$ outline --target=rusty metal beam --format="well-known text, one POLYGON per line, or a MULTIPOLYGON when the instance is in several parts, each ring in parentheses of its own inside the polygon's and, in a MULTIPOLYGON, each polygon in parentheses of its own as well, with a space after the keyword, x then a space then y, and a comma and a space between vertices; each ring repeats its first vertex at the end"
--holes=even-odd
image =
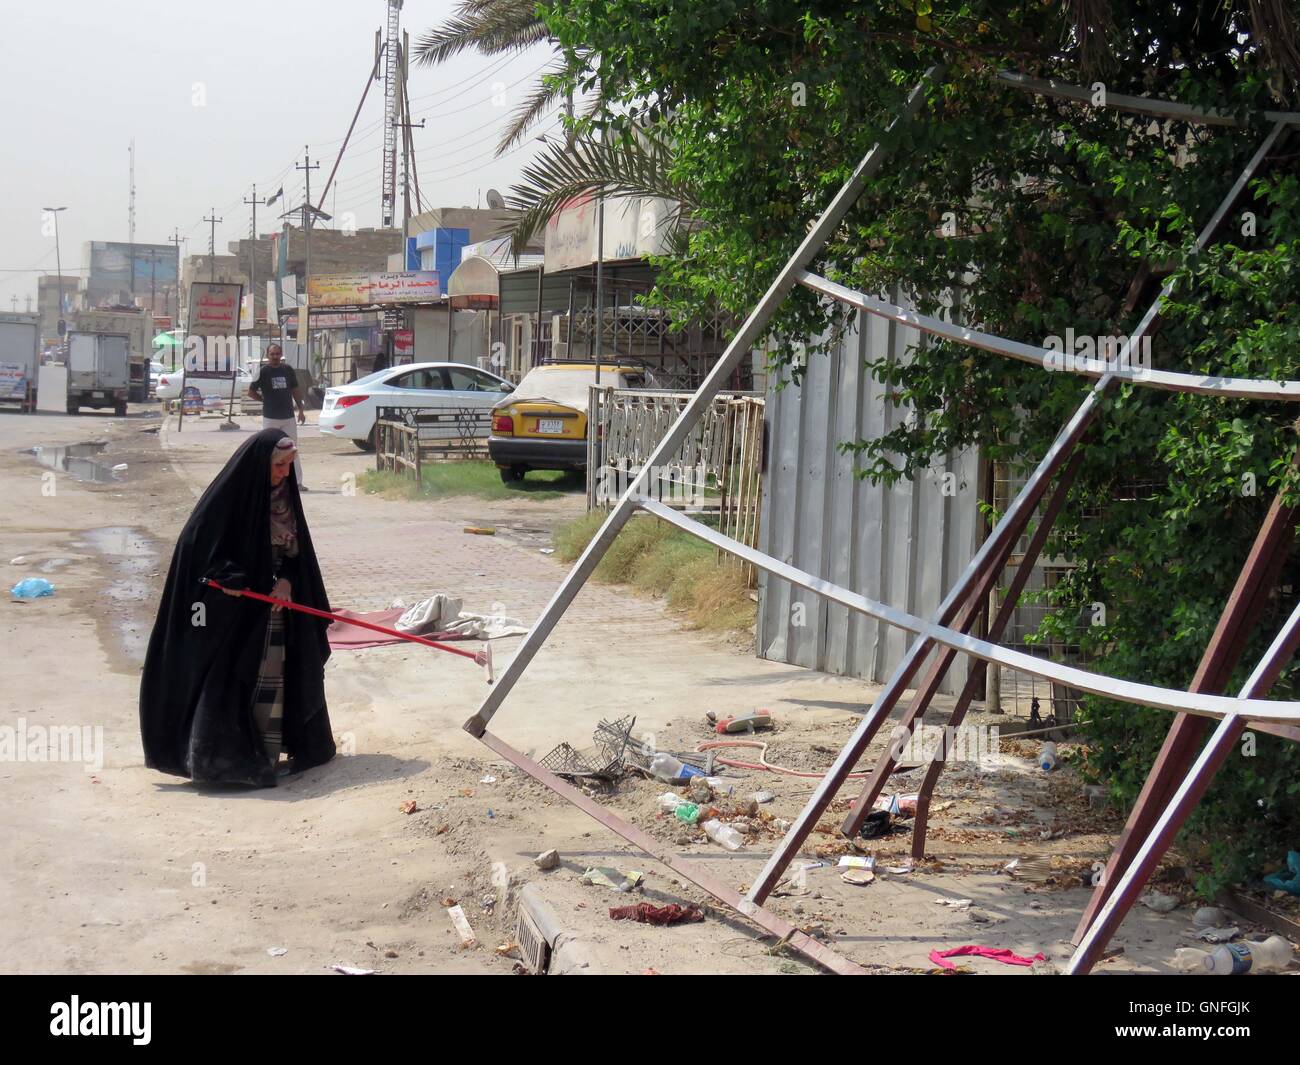
MULTIPOLYGON (((987 637, 991 642, 998 642, 1013 616, 1033 568, 1064 505, 1082 462, 1082 455, 1077 451, 1058 479, 1052 495, 1008 587, 1006 595, 995 617, 990 622, 987 637)), ((939 748, 929 766, 918 792, 917 808, 913 822, 911 854, 917 859, 924 857, 930 801, 939 777, 946 765, 949 740, 952 730, 960 726, 971 703, 982 690, 987 663, 981 662, 972 668, 945 727, 939 748)))
MULTIPOLYGON (((937 652, 902 717, 894 729, 892 741, 882 753, 841 826, 841 833, 851 838, 857 834, 888 779, 898 764, 900 729, 913 735, 918 722, 922 721, 925 713, 958 652, 951 648, 940 648, 937 652)), ((952 626, 957 631, 968 634, 973 628, 1015 545, 1015 541, 1008 541, 998 556, 982 573, 958 611, 952 626)), ((984 638, 996 643, 996 636, 986 634, 984 638)))
MULTIPOLYGON (((1146 832, 1130 863, 1125 866, 1105 903, 1082 937, 1066 969, 1068 976, 1088 973, 1133 905, 1146 882, 1246 727, 1245 717, 1229 714, 1220 721, 1209 741, 1198 755, 1190 773, 1183 778, 1158 817, 1146 832)), ((1300 646, 1300 605, 1297 606, 1241 690, 1240 698, 1253 698, 1267 692, 1300 646)))
POLYGON ((625 821, 577 788, 567 783, 490 732, 485 731, 477 739, 531 777, 549 788, 597 821, 670 869, 747 918, 759 927, 833 973, 844 975, 866 975, 866 970, 801 931, 795 926, 746 898, 738 891, 692 863, 680 858, 643 831, 625 821))
MULTIPOLYGON (((1203 655, 1189 690, 1202 693, 1221 692, 1239 661, 1247 640, 1295 543, 1296 509, 1283 504, 1281 490, 1273 500, 1203 655)), ((1074 932, 1073 941, 1078 944, 1108 899, 1121 872, 1128 866, 1139 846, 1192 763, 1206 729, 1205 719, 1185 714, 1176 715, 1098 883, 1074 932)))

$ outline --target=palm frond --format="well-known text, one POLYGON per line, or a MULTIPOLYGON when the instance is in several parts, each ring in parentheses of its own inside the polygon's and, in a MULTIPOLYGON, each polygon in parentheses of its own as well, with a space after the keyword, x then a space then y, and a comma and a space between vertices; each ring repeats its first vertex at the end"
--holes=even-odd
POLYGON ((1293 88, 1300 85, 1300 30, 1297 26, 1297 17, 1294 6, 1284 0, 1249 0, 1249 12, 1252 35, 1261 45, 1270 64, 1293 88))
POLYGON ((536 14, 537 0, 463 0, 448 21, 422 34, 417 40, 413 53, 416 63, 428 66, 438 64, 466 50, 474 50, 488 56, 523 50, 548 38, 547 26, 536 14))
POLYGON ((513 114, 503 137, 496 150, 498 156, 515 146, 555 100, 564 95, 565 89, 550 86, 545 82, 547 77, 562 73, 565 68, 563 64, 558 64, 543 72, 539 83, 513 114))
POLYGON ((661 142, 648 136, 608 142, 580 138, 570 146, 548 145, 547 150, 524 169, 520 183, 512 186, 506 205, 517 214, 513 223, 502 230, 501 235, 510 235, 515 253, 520 253, 563 205, 581 195, 595 193, 601 196, 635 195, 662 198, 675 202, 673 225, 680 226, 687 211, 699 205, 692 189, 671 177, 672 151, 661 142))

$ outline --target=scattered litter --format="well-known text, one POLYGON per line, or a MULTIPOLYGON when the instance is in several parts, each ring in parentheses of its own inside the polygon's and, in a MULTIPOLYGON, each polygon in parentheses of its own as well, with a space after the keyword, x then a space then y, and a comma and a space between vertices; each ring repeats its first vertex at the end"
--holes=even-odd
POLYGON ((1285 892, 1292 895, 1300 896, 1300 852, 1290 851, 1287 857, 1287 869, 1291 875, 1287 878, 1282 871, 1263 877, 1264 884, 1273 889, 1285 892))
POLYGON ((418 810, 418 805, 416 800, 408 800, 401 803, 399 808, 402 813, 408 815, 412 814, 418 810))
POLYGON ((902 865, 884 867, 884 872, 894 875, 906 875, 914 872, 915 868, 911 863, 902 865))
POLYGON ((1103 785, 1085 785, 1083 789, 1083 794, 1090 807, 1098 807, 1105 803, 1107 796, 1107 788, 1103 785))
POLYGON ((724 824, 716 818, 707 821, 702 825, 706 835, 710 840, 730 851, 738 851, 743 845, 743 837, 733 826, 724 824))
POLYGON ((751 733, 758 730, 770 729, 774 727, 774 722, 770 711, 758 709, 739 714, 731 715, 716 720, 715 732, 720 735, 743 733, 751 733))
POLYGON ((955 969, 955 965, 945 959, 958 956, 976 956, 988 958, 1005 964, 1029 967, 1036 962, 1043 962, 1048 959, 1041 952, 1031 957, 1020 956, 1005 948, 995 948, 979 945, 966 945, 942 951, 931 951, 929 957, 932 962, 945 969, 955 969))
POLYGON ((958 899, 936 899, 934 903, 956 910, 963 910, 967 909, 973 904, 973 900, 968 898, 960 898, 958 899))
POLYGON ((841 880, 846 883, 858 886, 865 886, 873 883, 876 878, 874 872, 864 868, 850 868, 841 874, 841 880))
POLYGON ((549 555, 554 554, 555 548, 540 548, 539 552, 545 555, 549 555))
POLYGON ((47 580, 43 578, 27 578, 20 581, 11 588, 11 596, 22 599, 31 599, 54 595, 55 587, 47 580))
POLYGON ((465 533, 477 535, 495 535, 496 529, 491 527, 466 526, 463 530, 465 533))
POLYGON ((772 802, 776 797, 775 793, 768 791, 758 791, 751 796, 752 800, 757 803, 764 804, 772 802))
POLYGON ((609 781, 615 780, 623 774, 627 757, 634 742, 630 738, 631 729, 635 723, 635 716, 630 716, 611 721, 601 720, 593 733, 594 746, 581 751, 564 741, 538 761, 541 766, 559 776, 567 778, 593 778, 609 781))
POLYGON ((580 878, 580 883, 589 886, 599 886, 620 892, 628 892, 640 886, 644 879, 643 873, 633 870, 625 872, 612 867, 593 867, 584 871, 580 878))
POLYGON ((1158 891, 1152 891, 1141 897, 1140 902, 1148 908, 1157 913, 1168 913, 1175 909, 1181 904, 1181 900, 1175 896, 1164 894, 1158 891))
POLYGON ((646 902, 626 906, 610 908, 609 915, 613 920, 626 920, 662 926, 703 921, 706 917, 697 904, 693 903, 683 906, 675 903, 662 906, 656 906, 646 902))
POLYGON ((838 863, 838 867, 872 870, 875 868, 875 856, 844 855, 839 858, 838 863))
POLYGON ((956 805, 955 800, 948 800, 931 807, 931 812, 936 813, 945 811, 956 805))
POLYGON ((455 905, 448 908, 447 913, 461 941, 463 947, 469 948, 477 945, 477 940, 473 930, 461 906, 455 905))
POLYGON ((125 472, 128 468, 128 463, 120 463, 111 467, 112 472, 125 472))
POLYGON ((518 949, 518 944, 512 941, 500 944, 494 948, 494 952, 498 955, 503 957, 508 956, 518 949))
POLYGON ((865 819, 859 832, 859 837, 863 839, 871 839, 889 835, 893 829, 890 810, 885 810, 873 810, 865 819))
POLYGON ((1022 879, 1034 882, 1045 882, 1053 877, 1050 860, 1047 856, 1036 856, 1015 859, 1003 867, 1003 871, 1018 879, 1022 879))
POLYGON ((26 563, 26 556, 18 556, 10 560, 10 565, 20 565, 26 563))
POLYGON ((1198 908, 1193 917, 1193 924, 1196 929, 1203 929, 1226 926, 1229 920, 1227 912, 1218 907, 1211 906, 1198 908))
POLYGON ((480 779, 480 784, 494 784, 498 779, 494 776, 489 774, 480 779))
POLYGON ((375 975, 379 970, 368 969, 340 964, 334 964, 325 968, 345 975, 354 976, 375 975))
POLYGON ((534 864, 539 870, 548 871, 555 869, 560 865, 560 857, 557 849, 550 849, 537 855, 534 859, 534 864))
POLYGON ((1209 928, 1199 931, 1196 938, 1215 944, 1228 943, 1239 935, 1241 931, 1239 927, 1233 927, 1209 928))
POLYGON ((777 897, 789 897, 806 896, 812 893, 804 881, 804 876, 797 873, 792 877, 783 877, 772 890, 772 896, 777 897))
POLYGON ((278 957, 286 955, 288 952, 287 948, 279 947, 267 948, 266 954, 273 957, 278 957))
POLYGON ((1058 758, 1057 749, 1055 743, 1049 741, 1042 744, 1038 758, 1038 767, 1044 771, 1049 772, 1055 769, 1058 763, 1058 758))
POLYGON ((697 804, 688 802, 683 802, 674 809, 674 815, 678 820, 688 824, 695 824, 698 820, 700 815, 701 809, 697 804))

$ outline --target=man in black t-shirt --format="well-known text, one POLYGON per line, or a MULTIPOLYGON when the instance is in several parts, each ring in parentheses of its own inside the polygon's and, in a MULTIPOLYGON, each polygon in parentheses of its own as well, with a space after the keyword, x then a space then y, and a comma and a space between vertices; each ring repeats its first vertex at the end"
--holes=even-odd
MULTIPOLYGON (((282 348, 273 342, 267 349, 267 358, 258 376, 249 389, 247 396, 263 404, 263 428, 279 428, 297 442, 297 425, 305 423, 306 417, 302 393, 295 370, 283 362, 282 348), (294 403, 297 407, 296 423, 294 417, 294 403)), ((300 489, 305 490, 300 457, 295 456, 295 473, 300 489)))

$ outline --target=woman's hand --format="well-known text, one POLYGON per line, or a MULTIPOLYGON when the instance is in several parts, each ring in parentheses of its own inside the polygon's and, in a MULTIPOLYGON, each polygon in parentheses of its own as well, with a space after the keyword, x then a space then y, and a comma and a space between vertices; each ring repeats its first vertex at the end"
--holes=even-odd
MULTIPOLYGON (((274 598, 292 602, 291 587, 291 582, 286 578, 280 577, 276 582, 270 595, 274 598)), ((278 605, 272 605, 272 612, 280 612, 283 608, 278 605)))

